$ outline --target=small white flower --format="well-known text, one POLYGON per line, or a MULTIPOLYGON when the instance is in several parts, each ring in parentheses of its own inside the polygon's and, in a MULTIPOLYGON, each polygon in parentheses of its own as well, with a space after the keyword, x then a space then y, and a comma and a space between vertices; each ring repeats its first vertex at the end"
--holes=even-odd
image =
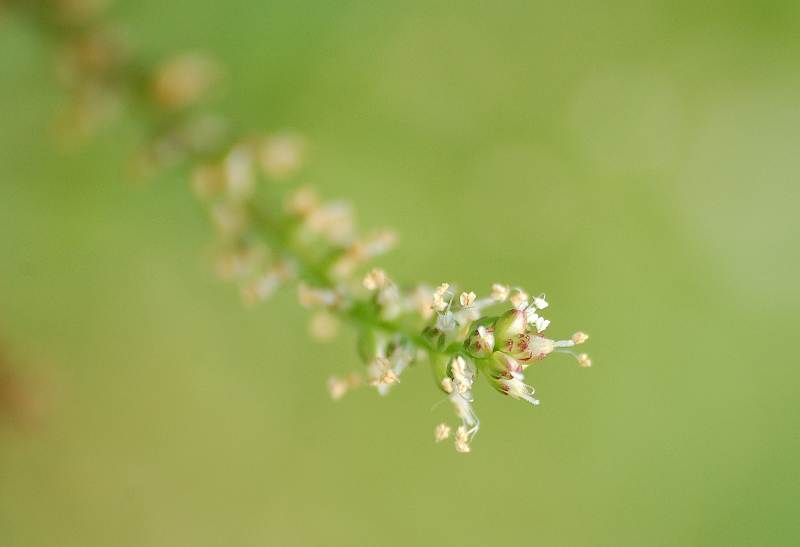
POLYGON ((550 323, 550 321, 546 320, 542 317, 538 317, 535 321, 535 326, 538 332, 541 332, 545 330, 550 323))
POLYGON ((477 321, 481 316, 480 310, 475 306, 471 306, 462 309, 452 314, 455 322, 464 329, 463 336, 466 336, 468 327, 475 321, 477 321))
POLYGON ((534 298, 533 301, 534 306, 539 309, 543 309, 547 307, 548 307, 549 304, 544 300, 545 296, 544 293, 539 296, 534 298))
POLYGON ((368 384, 378 388, 381 395, 388 393, 388 388, 391 384, 400 382, 398 375, 392 367, 386 358, 378 356, 372 361, 367 370, 368 374, 368 384))
POLYGON ((592 363, 587 354, 583 353, 583 354, 578 355, 578 359, 579 363, 580 366, 586 368, 591 367, 592 363))
POLYGON ((456 328, 457 324, 456 318, 454 313, 448 310, 443 313, 439 313, 436 323, 436 327, 444 332, 450 332, 456 328))
POLYGON ((511 378, 502 378, 498 380, 506 393, 516 399, 524 400, 534 405, 540 404, 539 400, 530 396, 535 392, 534 388, 524 383, 524 377, 523 373, 511 371, 511 378))
POLYGON ((474 292, 465 293, 467 292, 462 292, 460 296, 460 302, 462 306, 467 307, 473 306, 476 296, 474 292))
POLYGON ((460 418, 464 424, 471 426, 477 425, 479 421, 471 406, 472 396, 467 392, 459 394, 455 389, 448 397, 453 405, 456 416, 460 418))

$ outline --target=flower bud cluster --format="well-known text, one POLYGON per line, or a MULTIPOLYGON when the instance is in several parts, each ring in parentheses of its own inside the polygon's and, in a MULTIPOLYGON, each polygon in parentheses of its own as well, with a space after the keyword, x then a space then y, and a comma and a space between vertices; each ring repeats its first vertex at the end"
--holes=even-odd
MULTIPOLYGON (((496 319, 491 328, 484 326, 478 326, 465 343, 465 350, 475 357, 479 368, 492 386, 502 393, 535 405, 539 405, 539 400, 532 397, 535 389, 524 383, 523 371, 530 365, 540 361, 557 348, 565 348, 574 346, 576 342, 581 343, 589 337, 579 332, 571 340, 557 341, 549 339, 538 331, 539 317, 533 322, 535 330, 530 328, 530 308, 515 307, 496 319)), ((538 298, 536 304, 543 308, 547 305, 543 299, 538 298)))
MULTIPOLYGON (((588 335, 577 333, 567 340, 552 340, 541 332, 550 323, 538 314, 548 306, 543 294, 531 299, 523 290, 500 285, 494 285, 490 296, 481 299, 472 291, 458 293, 446 282, 434 289, 419 287, 411 291, 402 291, 383 270, 375 268, 366 273, 360 284, 367 294, 365 298, 351 291, 346 302, 339 300, 336 291, 306 294, 302 300, 318 305, 353 311, 362 311, 378 323, 362 328, 358 348, 366 367, 363 383, 375 387, 384 395, 400 380, 400 375, 407 366, 419 360, 427 360, 431 365, 437 385, 450 402, 461 425, 453 427, 443 423, 436 427, 434 436, 437 443, 453 435, 457 452, 468 452, 481 423, 473 408, 472 388, 479 371, 493 388, 503 394, 538 406, 539 400, 533 397, 534 388, 525 383, 525 370, 555 351, 561 351, 586 341, 588 335), (484 315, 484 310, 510 299, 512 307, 498 316, 484 315)), ((344 381, 331 379, 331 396, 338 399, 346 391, 344 381)), ((581 366, 589 366, 591 362, 586 355, 576 356, 581 366)))
MULTIPOLYGON (((471 320, 468 332, 448 368, 433 364, 437 379, 448 394, 462 423, 455 433, 456 449, 461 452, 467 452, 478 427, 479 422, 471 407, 472 397, 463 386, 472 386, 475 375, 467 375, 464 382, 458 372, 462 370, 474 371, 479 369, 491 386, 501 393, 537 406, 541 402, 533 397, 534 388, 525 383, 524 371, 532 364, 537 363, 554 351, 568 351, 565 349, 584 342, 589 336, 578 332, 568 340, 551 340, 541 333, 550 322, 538 316, 538 311, 549 306, 543 295, 532 299, 521 289, 515 288, 513 294, 507 285, 494 284, 489 299, 478 303, 487 302, 485 306, 510 300, 513 307, 498 317, 487 316, 471 320)), ((433 307, 441 314, 439 320, 450 311, 450 306, 444 303, 442 296, 448 287, 434 292, 433 307)), ((442 339, 444 330, 429 326, 427 339, 430 343, 435 340, 437 350, 446 347, 447 338, 442 339)), ((440 424, 435 430, 435 440, 439 442, 450 435, 452 429, 445 424, 440 424)), ((583 367, 590 366, 591 362, 585 354, 575 356, 583 367)), ((462 296, 462 302, 475 302, 475 295, 469 298, 462 296)))

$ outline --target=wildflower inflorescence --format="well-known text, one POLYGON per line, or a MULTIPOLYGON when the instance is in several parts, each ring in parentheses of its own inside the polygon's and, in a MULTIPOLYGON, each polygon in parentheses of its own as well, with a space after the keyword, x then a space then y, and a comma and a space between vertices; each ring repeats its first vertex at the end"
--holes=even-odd
MULTIPOLYGON (((339 400, 350 390, 367 384, 384 396, 398 384, 405 369, 421 362, 431 367, 437 387, 451 404, 460 424, 453 429, 443 422, 434 429, 436 443, 453 436, 457 452, 468 452, 481 423, 473 409, 472 387, 479 374, 498 392, 538 406, 533 387, 525 382, 525 370, 554 351, 570 352, 569 348, 584 343, 589 336, 579 332, 565 340, 551 340, 543 334, 551 323, 540 314, 548 306, 544 293, 532 298, 523 288, 494 283, 483 298, 473 291, 456 291, 450 284, 405 286, 395 283, 382 268, 368 268, 369 261, 389 251, 396 243, 395 233, 385 230, 359 236, 350 204, 343 201, 324 202, 313 189, 291 182, 302 164, 306 144, 301 136, 287 132, 269 136, 233 135, 225 118, 202 111, 202 103, 213 94, 222 72, 214 63, 197 53, 177 56, 149 69, 136 59, 112 28, 101 21, 99 3, 93 0, 45 1, 37 14, 49 29, 54 19, 65 45, 60 74, 73 97, 69 108, 82 139, 114 119, 126 100, 145 107, 154 121, 153 137, 137 155, 135 165, 146 175, 180 163, 190 168, 192 189, 207 211, 217 236, 214 251, 217 273, 237 286, 245 303, 253 305, 268 299, 279 288, 295 280, 300 305, 314 310, 308 333, 321 340, 333 338, 343 320, 358 330, 358 351, 365 368, 342 379, 333 376, 327 386, 332 399, 339 400)), ((587 354, 574 355, 581 367, 592 366, 587 354)))

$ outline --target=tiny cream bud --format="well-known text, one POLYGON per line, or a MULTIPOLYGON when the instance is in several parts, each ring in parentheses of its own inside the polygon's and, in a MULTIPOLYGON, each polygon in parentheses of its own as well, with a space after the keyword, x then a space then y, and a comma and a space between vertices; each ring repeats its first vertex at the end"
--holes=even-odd
POLYGON ((491 298, 497 302, 501 302, 505 301, 508 297, 509 292, 509 288, 507 285, 497 284, 493 284, 492 289, 491 298))
POLYGON ((524 306, 528 301, 529 295, 520 289, 516 289, 516 293, 511 297, 510 301, 512 305, 516 308, 520 308, 524 306))
POLYGON ((447 425, 443 423, 436 427, 435 432, 435 442, 439 442, 449 437, 451 432, 451 428, 447 425))
POLYGON ((334 401, 340 400, 345 394, 349 387, 347 382, 341 380, 334 376, 329 379, 328 385, 328 390, 331 396, 334 401))
POLYGON ((458 452, 466 453, 470 451, 466 427, 462 425, 458 427, 455 437, 455 445, 458 452))
POLYGON ((198 54, 192 53, 176 57, 163 64, 156 73, 153 85, 153 92, 156 99, 162 105, 173 108, 182 108, 198 101, 206 97, 220 78, 221 71, 218 65, 209 59, 198 54))
POLYGON ((575 345, 580 344, 586 341, 589 337, 588 335, 582 332, 580 332, 573 334, 571 338, 575 345))
POLYGON ((441 383, 442 387, 447 394, 452 393, 454 388, 453 383, 451 378, 447 377, 446 377, 442 379, 441 383))
POLYGON ((390 384, 397 382, 400 382, 398 377, 394 371, 388 368, 382 375, 380 379, 381 383, 390 384))
POLYGON ((437 311, 444 311, 447 307, 447 303, 443 300, 442 295, 438 293, 434 293, 431 308, 437 311))
POLYGON ((366 275, 363 281, 363 285, 369 290, 371 291, 384 288, 386 286, 388 279, 385 271, 381 269, 375 268, 366 275))
POLYGON ((467 307, 473 306, 476 296, 474 292, 465 293, 467 292, 462 292, 460 296, 460 302, 462 306, 467 307))

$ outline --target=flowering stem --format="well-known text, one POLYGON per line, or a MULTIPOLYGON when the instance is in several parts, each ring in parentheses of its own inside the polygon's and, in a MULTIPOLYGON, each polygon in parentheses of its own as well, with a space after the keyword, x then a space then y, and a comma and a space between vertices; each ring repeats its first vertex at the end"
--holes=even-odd
MULTIPOLYGON (((302 306, 321 308, 359 330, 359 351, 367 368, 364 374, 351 374, 345 381, 333 377, 328 387, 334 400, 365 381, 385 395, 406 367, 427 358, 440 389, 446 392, 461 423, 454 434, 457 451, 468 452, 480 422, 472 408, 470 390, 479 368, 491 386, 502 393, 536 405, 533 388, 524 382, 523 370, 555 351, 585 342, 587 336, 578 332, 568 340, 549 340, 542 333, 550 323, 538 314, 548 305, 543 295, 532 299, 521 289, 495 284, 490 295, 480 298, 472 291, 456 295, 445 282, 434 290, 422 284, 403 291, 379 268, 360 277, 366 264, 392 247, 395 238, 385 231, 366 237, 358 237, 348 206, 341 202, 321 203, 312 191, 282 186, 299 168, 303 141, 288 134, 259 139, 230 131, 230 123, 197 110, 219 77, 219 68, 197 54, 175 57, 153 70, 123 46, 109 26, 99 21, 98 5, 43 0, 11 3, 24 11, 41 31, 63 49, 59 75, 72 95, 67 127, 79 129, 78 138, 89 137, 118 116, 122 105, 133 110, 154 138, 138 156, 146 172, 186 163, 193 169, 192 182, 197 198, 206 206, 217 229, 220 247, 220 275, 239 284, 243 296, 250 304, 265 300, 279 287, 292 279, 299 280, 298 295, 302 306), (499 317, 484 316, 485 308, 508 301, 512 307, 499 317)), ((449 436, 452 428, 442 423, 434 433, 437 442, 449 436)), ((575 355, 583 368, 592 365, 587 355, 575 355)))
MULTIPOLYGON (((298 267, 298 278, 319 287, 333 287, 335 284, 326 270, 325 266, 330 266, 329 261, 324 261, 322 265, 308 259, 302 251, 291 244, 291 238, 292 226, 285 219, 275 220, 268 214, 259 209, 257 205, 251 203, 250 208, 251 218, 258 227, 261 235, 279 254, 291 257, 295 260, 298 267)), ((413 341, 416 346, 432 353, 440 353, 419 333, 395 322, 383 321, 377 318, 374 307, 363 301, 354 300, 351 306, 333 310, 338 316, 353 325, 378 329, 392 335, 404 336, 413 341)))

